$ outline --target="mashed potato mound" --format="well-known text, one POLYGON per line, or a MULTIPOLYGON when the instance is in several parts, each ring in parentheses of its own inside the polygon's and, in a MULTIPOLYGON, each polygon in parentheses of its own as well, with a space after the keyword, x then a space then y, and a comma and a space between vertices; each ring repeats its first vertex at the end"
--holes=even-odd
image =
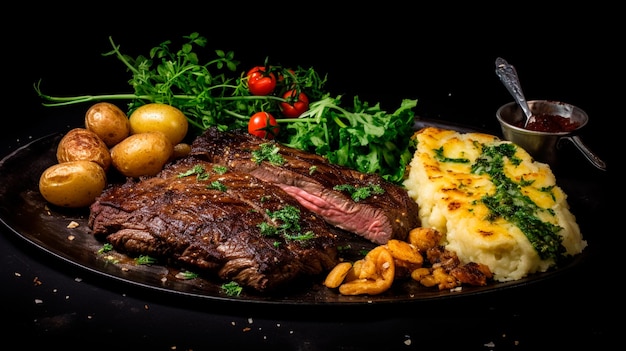
POLYGON ((559 259, 581 253, 588 244, 583 239, 574 215, 570 212, 566 194, 556 184, 556 179, 548 165, 534 161, 525 150, 495 136, 481 133, 461 133, 456 131, 429 127, 417 131, 413 137, 417 142, 417 149, 411 162, 408 177, 404 182, 409 194, 419 205, 419 215, 423 227, 432 227, 443 233, 442 245, 456 253, 463 264, 470 262, 482 263, 489 267, 496 281, 518 280, 532 273, 543 272, 556 265, 559 259))

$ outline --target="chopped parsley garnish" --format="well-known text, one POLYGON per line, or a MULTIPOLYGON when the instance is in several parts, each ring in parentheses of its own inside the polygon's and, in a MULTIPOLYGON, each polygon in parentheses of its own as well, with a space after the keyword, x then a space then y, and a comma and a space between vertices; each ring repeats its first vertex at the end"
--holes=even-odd
POLYGON ((221 289, 229 296, 239 296, 241 293, 243 289, 237 282, 231 281, 232 282, 225 283, 221 285, 221 289))
POLYGON ((227 187, 225 185, 218 181, 213 181, 205 188, 210 189, 212 189, 222 191, 226 191, 227 189, 227 187))
POLYGON ((435 156, 436 160, 440 161, 441 162, 464 163, 469 163, 470 161, 469 159, 465 158, 450 158, 445 156, 443 146, 438 149, 434 149, 435 156))
POLYGON ((279 152, 279 148, 274 144, 268 143, 264 143, 259 145, 259 149, 252 151, 252 160, 258 164, 264 161, 267 161, 274 165, 282 165, 285 161, 283 157, 279 152))
POLYGON ((98 251, 99 254, 106 253, 112 250, 113 250, 113 248, 112 244, 108 243, 105 243, 98 251))
POLYGON ((140 255, 139 257, 135 258, 135 262, 140 265, 148 265, 156 263, 157 261, 156 259, 151 257, 147 255, 140 255))
POLYGON ((309 231, 303 234, 297 234, 293 235, 285 233, 284 235, 287 240, 307 240, 315 238, 315 234, 311 231, 309 231))
POLYGON ((209 173, 205 171, 204 167, 200 165, 197 165, 185 172, 183 172, 179 173, 177 177, 179 178, 188 177, 186 176, 196 175, 198 180, 203 180, 208 178, 209 177, 209 173))
POLYGON ((268 236, 282 235, 287 240, 296 240, 300 241, 312 239, 315 237, 314 232, 301 233, 300 218, 300 209, 290 205, 288 205, 281 209, 276 211, 266 210, 267 215, 271 218, 273 222, 278 222, 278 226, 265 222, 258 224, 261 234, 268 236))
POLYGON ((372 184, 365 186, 358 186, 358 187, 348 184, 344 184, 340 185, 337 185, 332 188, 335 190, 345 192, 349 194, 352 199, 356 202, 367 198, 375 194, 384 194, 384 189, 380 185, 372 184))
POLYGON ((278 230, 275 226, 273 226, 266 222, 261 223, 256 226, 260 229, 262 235, 267 236, 273 236, 277 234, 278 230))
POLYGON ((188 271, 183 271, 178 273, 177 273, 175 277, 179 279, 188 280, 194 279, 198 277, 199 275, 196 273, 195 273, 188 271))
MULTIPOLYGON (((563 256, 565 249, 562 243, 562 238, 559 234, 561 227, 548 222, 544 222, 535 214, 540 211, 547 211, 552 214, 554 211, 543 209, 533 202, 531 198, 521 192, 521 188, 533 182, 523 180, 516 182, 506 176, 504 172, 504 161, 506 157, 515 165, 519 165, 522 160, 514 156, 516 148, 513 144, 505 143, 493 146, 484 146, 481 154, 471 168, 473 174, 488 174, 496 188, 495 194, 483 196, 481 200, 491 211, 490 220, 501 217, 513 223, 523 232, 542 259, 553 258, 556 262, 563 256)), ((543 188, 547 191, 552 189, 543 188)))
POLYGON ((226 166, 216 165, 214 166, 213 167, 213 171, 221 175, 227 172, 228 168, 226 166))

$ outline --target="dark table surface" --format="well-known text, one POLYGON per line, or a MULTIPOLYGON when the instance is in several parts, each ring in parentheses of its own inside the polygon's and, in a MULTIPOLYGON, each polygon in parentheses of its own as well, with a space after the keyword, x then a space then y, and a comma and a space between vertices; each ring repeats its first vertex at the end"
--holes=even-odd
POLYGON ((208 49, 234 50, 242 62, 241 71, 268 58, 286 65, 297 65, 328 73, 328 89, 338 94, 357 95, 363 100, 380 103, 390 111, 404 98, 418 99, 417 114, 420 118, 436 119, 466 125, 499 134, 494 110, 512 100, 494 72, 496 57, 501 56, 517 67, 527 99, 552 99, 572 103, 588 111, 590 122, 579 135, 610 167, 605 173, 594 168, 572 147, 565 150, 566 165, 556 171, 557 181, 575 179, 571 186, 590 187, 591 209, 572 206, 592 254, 572 269, 536 283, 466 297, 411 303, 330 307, 311 305, 281 307, 277 305, 227 303, 179 296, 110 279, 58 259, 2 227, 0 234, 0 273, 4 326, 1 334, 27 346, 57 346, 67 349, 104 349, 196 350, 248 347, 258 350, 353 350, 379 348, 404 350, 455 347, 465 350, 548 349, 552 348, 605 349, 618 339, 614 322, 623 312, 613 258, 620 253, 610 249, 619 231, 611 230, 608 191, 615 191, 610 180, 613 163, 610 151, 611 138, 616 135, 609 122, 615 115, 605 99, 614 94, 602 64, 611 51, 594 40, 599 35, 611 35, 611 28, 592 36, 580 29, 547 26, 551 43, 535 42, 530 53, 508 40, 506 35, 462 29, 450 37, 439 34, 445 21, 436 26, 422 25, 402 12, 394 15, 398 20, 382 32, 379 26, 340 23, 339 18, 329 18, 326 26, 334 25, 334 35, 321 34, 307 26, 297 36, 277 26, 264 35, 248 26, 241 35, 224 29, 227 20, 201 22, 198 15, 181 25, 140 27, 136 23, 102 26, 87 18, 76 20, 42 13, 28 18, 46 31, 33 39, 15 35, 10 58, 20 60, 20 76, 14 82, 14 99, 7 99, 12 125, 1 130, 0 158, 34 139, 82 125, 86 105, 58 108, 42 107, 31 85, 42 78, 42 88, 54 95, 79 95, 129 91, 127 72, 115 58, 100 55, 110 50, 109 34, 133 57, 168 39, 176 40, 195 30, 210 38, 208 49))

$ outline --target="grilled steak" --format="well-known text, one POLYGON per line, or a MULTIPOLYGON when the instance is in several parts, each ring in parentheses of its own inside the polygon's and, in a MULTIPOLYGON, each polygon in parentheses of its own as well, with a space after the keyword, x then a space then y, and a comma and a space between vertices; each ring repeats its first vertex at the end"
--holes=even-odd
POLYGON ((390 238, 405 239, 411 229, 419 226, 418 207, 415 201, 409 197, 405 189, 397 185, 387 182, 378 175, 362 173, 342 166, 331 164, 323 157, 302 151, 255 137, 244 131, 238 130, 222 132, 210 127, 204 134, 195 139, 192 145, 192 155, 203 158, 208 161, 224 165, 231 169, 251 174, 261 179, 278 185, 305 207, 323 217, 328 223, 361 236, 377 244, 385 244, 390 238), (373 186, 384 191, 380 193, 375 193, 368 197, 353 199, 350 193, 343 190, 335 190, 336 186, 363 190, 373 186), (284 162, 274 163, 261 159, 259 155, 268 144, 276 146, 284 162))
POLYGON ((224 280, 231 280, 260 292, 271 291, 300 276, 320 274, 332 268, 338 261, 334 229, 316 214, 306 209, 279 187, 245 173, 229 170, 222 174, 216 171, 213 164, 190 156, 169 165, 155 177, 138 180, 129 179, 124 183, 108 187, 91 207, 88 223, 94 235, 103 237, 119 251, 137 255, 147 255, 199 272, 210 273, 224 280))

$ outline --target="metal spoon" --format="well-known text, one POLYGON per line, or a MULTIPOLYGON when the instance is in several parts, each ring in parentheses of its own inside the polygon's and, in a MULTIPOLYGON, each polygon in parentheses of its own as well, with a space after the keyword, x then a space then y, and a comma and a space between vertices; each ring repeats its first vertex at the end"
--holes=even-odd
POLYGON ((502 58, 498 57, 495 62, 496 68, 495 72, 521 108, 526 118, 523 127, 526 128, 529 122, 533 118, 532 113, 523 94, 518 76, 515 67, 502 58))

